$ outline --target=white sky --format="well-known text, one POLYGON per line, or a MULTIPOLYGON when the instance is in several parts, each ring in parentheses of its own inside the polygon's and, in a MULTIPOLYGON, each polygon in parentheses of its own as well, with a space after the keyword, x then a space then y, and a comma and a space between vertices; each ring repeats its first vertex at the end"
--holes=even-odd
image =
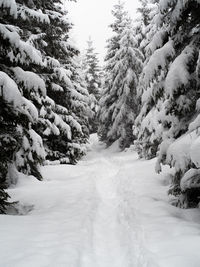
MULTIPOLYGON (((68 5, 69 15, 73 23, 74 23, 73 36, 76 41, 76 44, 81 51, 87 48, 87 41, 90 35, 97 53, 99 53, 99 58, 102 64, 105 54, 106 50, 105 48, 106 44, 106 40, 111 36, 111 31, 108 26, 113 22, 113 17, 111 13, 114 4, 118 3, 118 0, 77 0, 77 3, 73 2, 67 1, 66 5, 68 5)), ((136 10, 139 5, 138 0, 124 0, 126 9, 134 20, 136 16, 136 10)))

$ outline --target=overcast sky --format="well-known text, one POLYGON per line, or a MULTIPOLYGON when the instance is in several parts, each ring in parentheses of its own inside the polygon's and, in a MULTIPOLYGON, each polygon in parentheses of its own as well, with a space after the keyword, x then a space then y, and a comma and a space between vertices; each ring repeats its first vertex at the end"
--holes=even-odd
MULTIPOLYGON (((70 17, 73 23, 74 23, 73 36, 76 41, 78 47, 82 52, 87 46, 87 41, 90 35, 94 43, 94 47, 96 48, 96 52, 99 53, 99 57, 102 63, 105 52, 106 40, 111 36, 111 32, 108 26, 110 24, 113 22, 113 17, 111 13, 114 4, 118 3, 118 0, 77 0, 77 3, 73 2, 67 1, 68 8, 70 17)), ((136 10, 139 5, 138 0, 124 0, 126 9, 129 13, 132 18, 134 19, 136 15, 136 10)))

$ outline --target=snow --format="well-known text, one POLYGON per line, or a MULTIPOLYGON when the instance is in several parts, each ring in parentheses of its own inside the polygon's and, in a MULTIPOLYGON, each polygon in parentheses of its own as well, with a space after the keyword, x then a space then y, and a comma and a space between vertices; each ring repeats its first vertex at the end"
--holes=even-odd
POLYGON ((45 181, 40 182, 31 176, 21 175, 16 187, 9 189, 12 200, 19 200, 21 204, 18 208, 24 216, 14 215, 0 215, 0 225, 1 247, 0 252, 1 266, 6 267, 14 266, 19 267, 56 267, 131 267, 200 267, 199 245, 200 241, 200 229, 199 225, 200 215, 198 209, 184 210, 171 206, 168 202, 166 191, 168 187, 168 175, 169 169, 165 169, 162 175, 156 175, 154 171, 155 160, 146 161, 138 159, 134 152, 119 152, 116 144, 106 150, 102 144, 98 143, 96 135, 91 135, 90 151, 86 157, 75 166, 71 165, 51 165, 43 167, 42 172, 45 181))
POLYGON ((30 137, 32 142, 31 147, 32 151, 36 153, 38 155, 43 159, 45 160, 46 154, 45 150, 44 150, 42 138, 32 129, 30 129, 29 132, 30 137))
POLYGON ((184 191, 188 189, 195 188, 196 188, 200 187, 200 170, 198 169, 191 169, 187 171, 181 180, 181 190, 184 191))
POLYGON ((159 6, 161 13, 164 13, 169 6, 173 5, 176 1, 174 0, 160 0, 159 5, 159 6))
POLYGON ((23 97, 23 100, 25 104, 24 108, 27 112, 27 113, 31 115, 32 121, 37 121, 38 119, 38 111, 34 104, 32 103, 33 102, 23 97))
MULTIPOLYGON (((175 168, 176 173, 177 172, 182 171, 180 172, 185 173, 190 167, 192 162, 194 164, 196 168, 200 168, 200 138, 197 131, 191 131, 193 132, 188 132, 177 139, 176 140, 172 139, 167 139, 161 144, 160 149, 158 161, 158 163, 161 161, 162 157, 166 155, 166 163, 175 168)), ((157 164, 158 171, 160 171, 159 168, 159 164, 157 164)))
POLYGON ((50 85, 52 86, 52 90, 56 92, 63 92, 64 90, 62 87, 57 84, 53 83, 50 85))
POLYGON ((61 117, 56 114, 54 114, 54 122, 57 127, 62 129, 67 136, 67 137, 70 141, 72 137, 71 129, 69 125, 63 121, 61 117))
POLYGON ((6 25, 0 23, 0 34, 3 39, 8 41, 13 49, 17 49, 19 51, 17 55, 15 55, 13 51, 8 52, 7 57, 13 62, 18 62, 18 61, 22 64, 27 64, 27 61, 30 61, 39 65, 43 66, 44 64, 41 53, 40 51, 36 49, 31 45, 27 42, 20 40, 20 37, 18 33, 19 32, 19 28, 17 27, 6 25))
POLYGON ((1 89, 0 94, 6 102, 11 103, 16 107, 20 108, 21 104, 22 106, 23 100, 22 102, 22 97, 18 89, 18 87, 16 83, 5 73, 0 71, 0 87, 1 89))
POLYGON ((158 49, 154 52, 146 66, 145 66, 143 71, 144 73, 144 82, 146 86, 148 86, 152 79, 156 71, 160 70, 160 66, 163 70, 166 66, 167 64, 167 59, 175 54, 174 45, 173 41, 171 40, 169 40, 163 47, 158 49))
POLYGON ((20 38, 19 34, 13 29, 13 31, 11 31, 11 29, 5 25, 4 24, 0 24, 0 33, 2 37, 2 38, 6 40, 7 39, 10 43, 12 45, 16 45, 17 47, 19 46, 20 38))
POLYGON ((43 11, 39 10, 34 10, 29 8, 24 5, 23 5, 19 7, 18 13, 19 13, 21 18, 24 20, 30 20, 30 17, 38 21, 39 22, 43 23, 50 24, 50 21, 48 15, 41 12, 43 11))
POLYGON ((181 86, 185 86, 189 83, 190 79, 190 74, 188 70, 188 65, 192 58, 194 53, 194 48, 187 46, 179 56, 177 56, 173 63, 171 65, 165 81, 165 90, 169 96, 173 96, 173 94, 177 93, 177 88, 178 90, 181 86))
POLYGON ((2 9, 2 7, 4 8, 8 8, 10 12, 10 15, 15 16, 13 17, 17 18, 17 6, 15 0, 0 0, 0 6, 2 9))
POLYGON ((42 95, 45 96, 46 94, 46 86, 44 80, 38 76, 38 75, 34 73, 29 71, 25 71, 19 67, 17 67, 13 68, 13 69, 16 79, 18 83, 22 83, 27 91, 32 89, 36 91, 41 91, 42 95))
POLYGON ((165 29, 160 29, 159 31, 155 33, 153 37, 151 42, 145 47, 145 51, 148 52, 150 49, 150 53, 152 53, 157 49, 163 46, 164 39, 166 38, 167 33, 165 29))
POLYGON ((193 142, 190 149, 190 154, 191 160, 195 165, 198 169, 200 166, 200 137, 197 137, 193 142))
POLYGON ((191 146, 195 138, 195 133, 191 134, 186 134, 181 137, 173 142, 172 143, 168 148, 167 153, 167 162, 168 162, 170 166, 174 166, 177 172, 178 171, 180 170, 184 172, 188 167, 191 160, 190 154, 189 154, 191 146))

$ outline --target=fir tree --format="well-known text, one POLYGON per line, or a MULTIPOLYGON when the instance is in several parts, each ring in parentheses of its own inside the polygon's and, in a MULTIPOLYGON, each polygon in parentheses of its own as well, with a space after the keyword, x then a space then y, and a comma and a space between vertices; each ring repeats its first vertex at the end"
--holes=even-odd
POLYGON ((101 123, 99 131, 100 136, 103 141, 110 145, 115 141, 119 139, 119 146, 123 149, 129 146, 133 142, 134 136, 133 138, 132 128, 137 112, 136 88, 137 86, 139 74, 142 68, 142 55, 137 47, 138 45, 134 38, 134 34, 131 23, 123 9, 123 4, 115 5, 115 10, 113 13, 116 18, 116 23, 111 25, 116 34, 109 42, 107 58, 106 75, 103 95, 101 99, 100 121, 101 123))
POLYGON ((101 83, 100 70, 99 61, 97 55, 98 55, 95 51, 91 38, 90 37, 87 43, 88 43, 88 47, 84 56, 82 66, 85 78, 86 86, 90 96, 90 105, 92 112, 92 113, 89 120, 90 128, 90 133, 94 133, 97 132, 98 126, 98 118, 97 116, 99 107, 100 89, 101 83))
POLYGON ((69 30, 71 26, 66 17, 66 13, 63 9, 62 1, 42 1, 34 0, 30 1, 11 0, 7 1, 0 1, 0 48, 1 52, 0 59, 0 100, 1 104, 0 113, 0 148, 2 152, 0 158, 0 188, 1 198, 0 208, 2 212, 7 202, 7 194, 1 189, 16 181, 17 171, 33 175, 39 179, 43 179, 40 173, 40 166, 45 161, 46 152, 49 159, 58 159, 65 162, 75 163, 84 153, 84 146, 88 138, 88 122, 87 118, 88 108, 88 94, 83 84, 76 58, 79 52, 76 48, 69 44, 69 30))
MULTIPOLYGON (((162 139, 162 127, 160 123, 159 116, 160 109, 162 108, 163 86, 163 81, 164 81, 170 56, 170 43, 167 43, 167 39, 165 40, 167 32, 159 28, 156 22, 158 10, 158 6, 156 5, 150 4, 146 1, 142 1, 143 5, 139 10, 141 14, 140 19, 141 20, 140 27, 141 34, 143 37, 140 44, 140 48, 144 55, 145 59, 143 71, 140 76, 137 92, 138 101, 140 104, 140 111, 135 121, 134 133, 138 139, 135 142, 135 147, 140 157, 144 157, 147 159, 155 157, 160 143, 162 139), (162 50, 160 49, 166 42, 166 45, 162 50), (145 6, 143 2, 147 2, 148 6, 145 6)), ((171 53, 173 53, 172 49, 171 53)))
MULTIPOLYGON (((195 105, 198 98, 198 62, 199 52, 198 45, 199 39, 198 35, 199 31, 199 20, 196 12, 199 10, 199 4, 195 1, 180 4, 180 1, 168 1, 160 0, 157 13, 149 23, 151 30, 148 35, 152 36, 150 43, 148 41, 144 50, 146 54, 145 66, 141 75, 138 90, 138 96, 141 97, 141 109, 136 121, 136 126, 137 138, 136 147, 142 157, 150 158, 156 156, 157 152, 159 153, 158 162, 156 169, 160 171, 160 163, 168 164, 176 170, 175 174, 172 180, 172 186, 170 193, 180 196, 178 202, 181 205, 189 206, 197 201, 198 195, 196 188, 192 197, 192 190, 186 190, 186 186, 181 184, 188 176, 184 178, 184 173, 193 166, 194 162, 190 159, 184 160, 184 165, 181 158, 175 151, 181 151, 181 147, 188 137, 185 134, 192 119, 195 115, 195 105)), ((194 123, 189 129, 193 129, 194 123)))
POLYGON ((50 22, 45 31, 45 36, 44 40, 47 45, 43 49, 47 62, 48 69, 45 78, 47 82, 47 93, 50 98, 53 99, 53 111, 52 113, 48 107, 49 103, 47 103, 48 113, 44 110, 43 115, 48 122, 52 125, 50 130, 48 126, 44 129, 43 129, 45 144, 47 152, 47 159, 54 160, 60 160, 62 163, 67 162, 75 163, 84 153, 84 145, 87 141, 89 135, 88 132, 88 120, 87 118, 89 97, 80 73, 80 65, 77 59, 79 52, 69 39, 69 32, 72 26, 67 17, 67 12, 62 7, 62 1, 57 1, 57 5, 53 4, 54 1, 46 1, 45 6, 46 14, 49 16, 50 22))
MULTIPOLYGON (((110 73, 114 67, 115 60, 114 62, 115 53, 119 50, 120 46, 119 42, 120 40, 120 36, 124 28, 124 20, 127 16, 127 12, 124 11, 124 6, 120 1, 118 4, 114 6, 112 13, 115 19, 114 23, 110 25, 111 28, 114 34, 107 42, 108 42, 107 47, 107 53, 105 59, 106 65, 105 63, 104 71, 105 73, 104 82, 101 94, 100 104, 99 117, 99 121, 100 125, 99 126, 98 133, 100 137, 100 140, 107 142, 107 134, 110 129, 111 129, 112 121, 112 115, 110 112, 106 112, 108 109, 111 103, 112 103, 116 100, 114 98, 110 104, 109 93, 111 89, 113 80, 112 80, 110 73)), ((106 144, 110 145, 114 140, 109 143, 106 144)))
MULTIPOLYGON (((199 18, 198 14, 200 10, 200 4, 196 1, 191 1, 188 3, 184 3, 180 6, 178 1, 168 1, 166 4, 164 1, 160 1, 160 14, 158 23, 162 26, 167 27, 167 31, 173 43, 175 53, 170 65, 165 81, 165 98, 164 105, 165 109, 163 114, 162 123, 165 133, 163 137, 163 141, 160 148, 158 163, 168 164, 173 167, 175 167, 176 172, 172 180, 172 186, 169 192, 174 195, 178 195, 178 205, 188 207, 197 205, 199 201, 198 181, 196 175, 191 175, 190 168, 198 168, 198 164, 194 161, 192 157, 181 165, 180 164, 175 151, 180 149, 180 142, 183 146, 188 135, 193 139, 197 135, 193 133, 199 125, 195 122, 191 123, 197 115, 195 108, 198 107, 199 89, 199 74, 198 70, 199 66, 199 18), (187 179, 188 187, 181 184, 186 178, 184 174, 189 170, 190 175, 187 174, 187 179), (188 125, 190 133, 185 134, 188 130, 188 125), (193 184, 191 189, 189 184, 193 184)), ((160 167, 158 165, 158 171, 160 171, 160 167)))
MULTIPOLYGON (((21 136, 21 143, 20 150, 16 151, 16 149, 12 156, 12 161, 16 166, 19 171, 23 171, 29 174, 32 174, 41 179, 38 167, 44 159, 44 153, 42 141, 32 128, 32 126, 38 118, 37 105, 40 105, 42 96, 44 98, 46 94, 46 90, 44 82, 37 73, 37 70, 42 69, 44 65, 41 53, 33 47, 29 40, 31 33, 29 28, 32 21, 39 23, 48 23, 47 17, 39 11, 34 12, 27 6, 16 1, 7 2, 6 5, 4 1, 1 4, 1 23, 0 27, 1 49, 0 67, 4 80, 4 86, 9 83, 15 89, 15 93, 21 96, 21 100, 20 113, 15 111, 15 106, 13 106, 13 113, 18 114, 14 123, 17 136, 21 136)), ((0 107, 4 110, 0 113, 5 114, 5 110, 8 100, 5 94, 3 94, 2 100, 5 104, 0 107)))

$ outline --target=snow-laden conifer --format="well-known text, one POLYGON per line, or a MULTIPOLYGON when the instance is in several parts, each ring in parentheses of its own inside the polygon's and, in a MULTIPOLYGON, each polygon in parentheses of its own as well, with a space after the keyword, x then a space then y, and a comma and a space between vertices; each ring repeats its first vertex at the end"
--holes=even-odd
POLYGON ((63 8, 62 1, 57 1, 57 5, 52 1, 48 1, 44 4, 45 8, 45 12, 48 16, 50 20, 50 24, 47 27, 44 40, 46 44, 43 48, 43 54, 45 57, 47 68, 46 72, 43 77, 45 78, 47 86, 47 95, 54 101, 51 103, 45 103, 47 104, 43 111, 43 117, 48 121, 48 125, 42 128, 41 134, 44 136, 44 140, 47 153, 47 160, 59 160, 62 162, 76 162, 84 153, 84 145, 87 141, 88 137, 88 121, 87 117, 89 96, 81 76, 81 67, 78 59, 77 58, 79 51, 74 45, 69 36, 69 32, 72 26, 68 19, 66 10, 63 8), (51 105, 53 109, 50 108, 51 105))
MULTIPOLYGON (((175 168, 175 174, 172 180, 172 187, 169 192, 174 195, 179 195, 178 204, 186 206, 196 205, 198 201, 198 180, 194 172, 188 172, 185 178, 184 173, 194 167, 194 163, 197 169, 198 165, 194 159, 193 146, 193 140, 198 139, 195 133, 192 131, 193 127, 191 122, 196 116, 195 108, 198 97, 199 84, 198 69, 198 64, 199 50, 198 46, 199 38, 199 18, 197 14, 200 7, 198 1, 183 2, 181 1, 159 1, 159 12, 156 18, 157 31, 154 35, 148 47, 153 51, 145 67, 142 76, 144 89, 142 96, 143 106, 140 113, 138 121, 141 120, 141 129, 143 124, 148 125, 147 130, 154 129, 142 137, 142 130, 139 134, 142 138, 142 142, 150 142, 149 149, 156 148, 153 155, 155 155, 160 142, 158 162, 156 168, 160 172, 160 163, 167 164, 175 168), (153 123, 147 117, 153 117, 153 123), (152 141, 158 142, 154 147, 152 141), (191 132, 187 134, 189 124, 190 124, 189 130, 191 132), (152 128, 154 121, 156 127, 152 128), (192 177, 190 183, 188 177, 192 177), (151 112, 154 116, 150 116, 151 112), (182 182, 182 178, 186 182, 182 182)), ((146 148, 142 148, 144 152, 146 148)))
MULTIPOLYGON (((51 159, 58 159, 64 162, 76 162, 84 152, 84 145, 87 141, 88 135, 88 123, 87 119, 88 105, 88 94, 83 85, 80 73, 80 67, 76 62, 78 51, 68 37, 71 24, 68 20, 61 1, 36 1, 1 0, 0 5, 1 10, 0 27, 0 84, 1 88, 0 99, 1 103, 0 116, 1 125, 0 142, 1 152, 0 163, 1 167, 0 174, 0 186, 5 188, 8 184, 16 182, 17 171, 21 171, 27 174, 31 174, 42 180, 39 167, 44 162, 46 155, 51 159)), ((2 209, 7 196, 2 190, 2 209)))
POLYGON ((98 55, 95 51, 95 49, 93 45, 93 41, 90 37, 88 41, 87 40, 88 46, 86 52, 83 58, 82 67, 84 74, 86 85, 90 98, 90 107, 92 111, 89 121, 90 129, 90 133, 94 133, 97 132, 98 124, 98 117, 97 117, 99 106, 100 91, 101 83, 101 69, 99 65, 98 55))
POLYGON ((119 139, 119 146, 123 149, 129 146, 133 141, 132 127, 137 113, 136 87, 137 87, 139 73, 141 72, 142 66, 142 55, 138 47, 138 43, 134 38, 134 31, 131 25, 131 22, 126 13, 123 9, 123 5, 116 5, 113 14, 117 17, 115 24, 111 24, 115 34, 109 41, 108 50, 106 61, 106 74, 103 93, 100 103, 101 107, 100 112, 100 126, 99 133, 102 141, 103 141, 110 145, 115 141, 119 139))

